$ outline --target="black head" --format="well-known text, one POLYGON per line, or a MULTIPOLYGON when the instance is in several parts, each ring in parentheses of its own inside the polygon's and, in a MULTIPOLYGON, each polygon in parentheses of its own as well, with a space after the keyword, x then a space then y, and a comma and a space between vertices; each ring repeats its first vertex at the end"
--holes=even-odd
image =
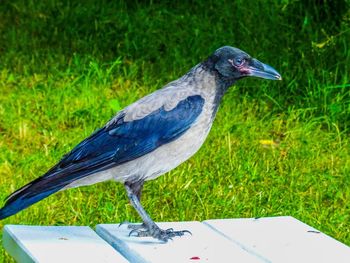
POLYGON ((275 69, 270 66, 263 63, 252 57, 240 49, 228 46, 224 46, 215 51, 211 58, 213 65, 212 65, 219 74, 225 79, 233 81, 246 77, 251 76, 274 80, 282 80, 281 76, 275 69))

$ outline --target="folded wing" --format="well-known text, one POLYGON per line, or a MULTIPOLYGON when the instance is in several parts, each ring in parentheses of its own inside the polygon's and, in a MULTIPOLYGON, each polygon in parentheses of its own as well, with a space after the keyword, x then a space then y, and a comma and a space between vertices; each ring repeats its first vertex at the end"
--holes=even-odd
POLYGON ((16 191, 8 197, 4 207, 0 211, 0 219, 8 217, 58 191, 74 181, 84 177, 116 166, 133 160, 151 152, 159 147, 176 139, 186 132, 196 120, 202 111, 204 100, 200 95, 194 95, 181 100, 173 109, 166 111, 163 106, 152 112, 143 118, 131 121, 124 121, 125 112, 121 111, 113 122, 98 130, 75 147, 70 153, 66 155, 52 168, 45 174, 16 191))

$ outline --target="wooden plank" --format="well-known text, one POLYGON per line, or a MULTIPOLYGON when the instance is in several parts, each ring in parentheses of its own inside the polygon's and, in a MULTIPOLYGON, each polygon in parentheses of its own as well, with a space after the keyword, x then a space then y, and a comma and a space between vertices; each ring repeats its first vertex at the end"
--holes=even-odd
POLYGON ((79 262, 97 263, 102 262, 107 263, 124 262, 128 262, 124 257, 117 252, 106 242, 97 235, 91 228, 84 226, 36 226, 14 225, 5 225, 3 233, 3 244, 8 253, 18 262, 23 263, 36 262, 43 263, 70 262, 74 263, 79 262))
POLYGON ((154 262, 191 262, 195 263, 204 262, 269 262, 250 254, 243 249, 215 232, 204 224, 197 222, 172 222, 170 223, 156 223, 163 229, 174 228, 174 230, 188 230, 192 232, 192 235, 187 234, 181 237, 177 237, 165 243, 159 241, 149 237, 128 237, 130 231, 125 224, 119 227, 117 224, 102 224, 96 227, 96 232, 131 262, 154 262))
POLYGON ((236 244, 249 251, 254 251, 258 254, 268 259, 272 262, 310 262, 327 263, 331 262, 346 263, 350 263, 350 248, 347 246, 292 217, 284 217, 261 218, 257 219, 240 219, 208 220, 203 222, 208 225, 236 244))

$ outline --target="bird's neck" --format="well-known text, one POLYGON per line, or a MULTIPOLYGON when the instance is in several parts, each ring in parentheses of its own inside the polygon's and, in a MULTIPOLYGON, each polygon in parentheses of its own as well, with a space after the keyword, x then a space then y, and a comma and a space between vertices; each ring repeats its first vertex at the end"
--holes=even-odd
POLYGON ((234 82, 234 81, 224 78, 219 74, 215 68, 213 62, 209 59, 204 62, 197 65, 179 80, 181 81, 188 82, 189 86, 194 87, 194 91, 195 90, 204 96, 209 107, 212 112, 212 119, 214 119, 216 115, 219 106, 222 100, 222 98, 228 89, 234 82))
POLYGON ((215 114, 221 102, 222 98, 228 89, 234 84, 235 80, 231 78, 232 79, 223 76, 219 73, 215 67, 215 62, 216 57, 212 56, 200 64, 198 65, 201 69, 200 71, 211 78, 212 78, 212 82, 213 84, 211 88, 212 88, 215 94, 215 98, 214 103, 215 104, 214 109, 215 114))
POLYGON ((228 89, 228 88, 234 84, 235 80, 236 79, 230 78, 228 78, 220 74, 215 67, 215 63, 217 62, 217 56, 213 55, 209 57, 206 60, 200 64, 203 69, 215 78, 217 92, 221 94, 222 97, 228 89))

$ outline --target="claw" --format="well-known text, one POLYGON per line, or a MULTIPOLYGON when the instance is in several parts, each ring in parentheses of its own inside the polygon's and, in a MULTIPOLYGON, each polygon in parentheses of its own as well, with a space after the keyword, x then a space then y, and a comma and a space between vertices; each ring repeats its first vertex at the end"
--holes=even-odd
POLYGON ((134 228, 131 232, 130 230, 129 237, 133 236, 134 232, 136 234, 135 237, 139 237, 139 231, 135 229, 134 228))
POLYGON ((187 233, 191 235, 192 237, 192 233, 188 230, 184 230, 180 232, 183 232, 183 234, 187 233))
POLYGON ((147 237, 152 235, 148 232, 150 231, 142 231, 138 229, 134 229, 129 233, 129 237, 133 236, 136 237, 147 237), (133 235, 134 234, 136 235, 133 235))

